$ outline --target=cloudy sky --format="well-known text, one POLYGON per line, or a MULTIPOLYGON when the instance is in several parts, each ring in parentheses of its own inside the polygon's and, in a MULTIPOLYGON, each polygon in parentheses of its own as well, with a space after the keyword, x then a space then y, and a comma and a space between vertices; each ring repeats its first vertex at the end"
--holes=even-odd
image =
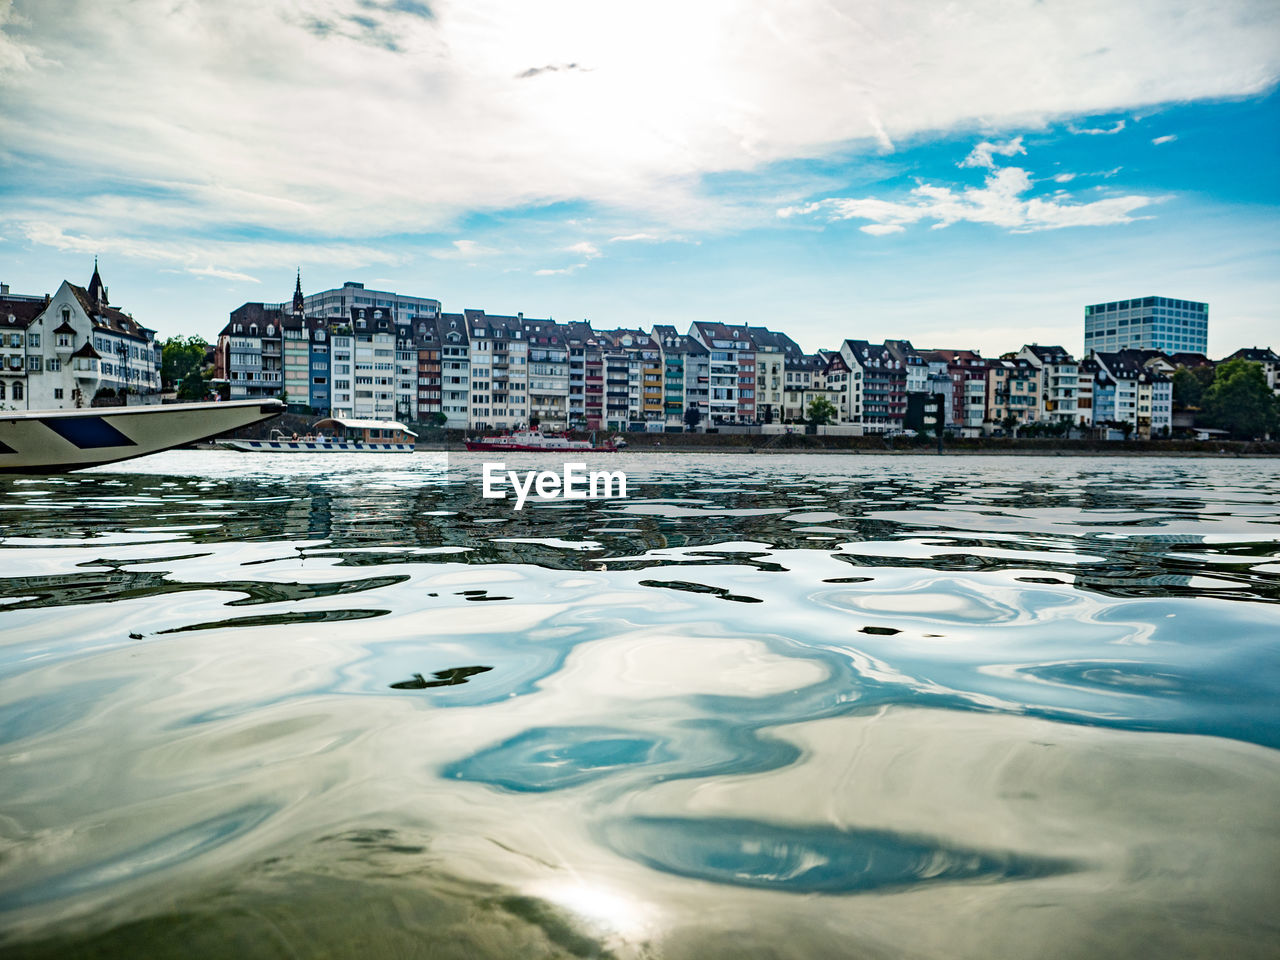
POLYGON ((231 309, 248 300, 287 300, 299 265, 308 292, 354 280, 465 307, 614 326, 744 320, 788 331, 808 350, 854 337, 907 336, 919 346, 980 348, 990 356, 1035 340, 1081 350, 1085 303, 1154 294, 1210 302, 1210 353, 1280 340, 1280 5, 1271 0, 967 0, 614 0, 0 0, 0 278, 16 292, 50 293, 63 278, 86 283, 96 254, 115 303, 161 332, 215 335, 231 309))

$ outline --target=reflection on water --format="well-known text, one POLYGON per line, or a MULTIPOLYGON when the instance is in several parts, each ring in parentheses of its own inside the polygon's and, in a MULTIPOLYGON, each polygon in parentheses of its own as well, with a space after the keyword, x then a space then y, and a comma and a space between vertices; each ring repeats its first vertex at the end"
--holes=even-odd
POLYGON ((479 498, 479 458, 277 458, 177 452, 70 476, 0 480, 0 953, 37 956, 291 955, 432 956, 1266 956, 1279 935, 1272 905, 1280 883, 1280 650, 1280 466, 1271 461, 904 457, 611 456, 628 474, 628 499, 511 505, 479 498))

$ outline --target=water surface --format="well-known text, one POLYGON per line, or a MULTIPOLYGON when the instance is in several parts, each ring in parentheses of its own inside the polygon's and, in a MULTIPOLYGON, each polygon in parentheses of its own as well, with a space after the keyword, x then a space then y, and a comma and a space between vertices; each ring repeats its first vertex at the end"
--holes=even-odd
POLYGON ((1280 888, 1280 463, 1264 460, 973 457, 620 455, 601 459, 630 476, 627 499, 513 503, 480 499, 479 456, 298 457, 181 451, 62 477, 0 479, 0 954, 23 956, 765 957, 1274 956, 1280 888))

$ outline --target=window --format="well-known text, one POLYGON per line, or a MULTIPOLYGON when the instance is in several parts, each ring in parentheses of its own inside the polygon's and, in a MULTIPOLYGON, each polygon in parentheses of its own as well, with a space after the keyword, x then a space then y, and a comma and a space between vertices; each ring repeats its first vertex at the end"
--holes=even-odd
POLYGON ((12 387, 13 397, 15 401, 24 399, 24 391, 23 384, 19 382, 15 382, 12 387))
POLYGON ((51 372, 60 372, 60 360, 57 358, 49 358, 46 362, 47 369, 51 372))
POLYGON ((28 347, 38 349, 40 346, 40 333, 28 333, 28 347))
POLYGON ((53 393, 54 399, 62 400, 64 392, 62 388, 54 388, 53 393))

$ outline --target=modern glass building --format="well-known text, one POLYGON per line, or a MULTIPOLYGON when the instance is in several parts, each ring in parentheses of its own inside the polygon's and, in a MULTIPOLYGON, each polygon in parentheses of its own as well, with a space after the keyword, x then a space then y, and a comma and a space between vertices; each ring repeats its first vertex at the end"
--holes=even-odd
POLYGON ((1206 353, 1207 341, 1208 303, 1159 297, 1146 297, 1085 306, 1084 352, 1113 352, 1124 349, 1151 349, 1169 353, 1183 352, 1206 353))

